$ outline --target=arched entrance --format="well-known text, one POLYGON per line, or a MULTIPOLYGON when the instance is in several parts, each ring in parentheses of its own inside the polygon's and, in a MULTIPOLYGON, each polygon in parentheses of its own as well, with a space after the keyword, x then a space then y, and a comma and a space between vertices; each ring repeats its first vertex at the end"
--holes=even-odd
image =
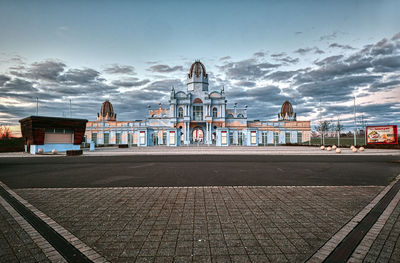
POLYGON ((193 130, 192 139, 193 137, 193 143, 203 143, 204 141, 204 133, 202 128, 200 127, 195 127, 193 130))

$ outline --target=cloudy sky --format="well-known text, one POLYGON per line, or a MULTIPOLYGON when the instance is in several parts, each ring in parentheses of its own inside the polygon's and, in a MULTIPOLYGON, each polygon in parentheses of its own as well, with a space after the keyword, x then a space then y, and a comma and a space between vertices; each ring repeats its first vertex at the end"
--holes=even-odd
POLYGON ((185 79, 192 62, 200 58, 209 73, 210 90, 219 90, 224 86, 230 107, 236 102, 240 106, 249 105, 249 119, 275 120, 283 100, 291 100, 299 120, 312 120, 314 125, 319 118, 319 105, 321 101, 322 119, 335 121, 339 118, 351 129, 353 114, 353 97, 356 96, 357 112, 369 124, 400 124, 400 21, 399 17, 400 1, 217 1, 84 1, 4 1, 0 2, 0 124, 16 125, 21 118, 35 114, 37 96, 39 100, 39 114, 49 116, 65 116, 69 114, 69 100, 72 100, 72 116, 94 120, 103 100, 109 99, 113 104, 119 120, 145 119, 146 105, 157 107, 157 102, 167 103, 171 85, 177 90, 185 90, 185 79))

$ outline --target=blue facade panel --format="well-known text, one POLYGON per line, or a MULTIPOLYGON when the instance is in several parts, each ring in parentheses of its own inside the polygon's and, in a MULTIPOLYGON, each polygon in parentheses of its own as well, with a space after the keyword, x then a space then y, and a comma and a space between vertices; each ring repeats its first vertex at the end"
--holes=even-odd
POLYGON ((64 143, 60 144, 52 143, 51 144, 37 145, 31 145, 30 148, 30 153, 33 154, 37 154, 39 149, 43 149, 43 152, 46 153, 50 153, 54 149, 58 152, 65 152, 68 150, 80 150, 80 145, 68 144, 64 143))

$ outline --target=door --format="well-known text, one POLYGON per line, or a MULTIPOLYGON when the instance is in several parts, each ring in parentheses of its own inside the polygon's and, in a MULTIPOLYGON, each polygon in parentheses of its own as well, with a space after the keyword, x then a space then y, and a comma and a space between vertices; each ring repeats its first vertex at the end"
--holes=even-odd
POLYGON ((202 129, 199 127, 197 127, 193 129, 193 142, 196 143, 203 143, 204 134, 202 129))
POLYGON ((109 143, 109 133, 104 133, 104 145, 108 145, 109 143))

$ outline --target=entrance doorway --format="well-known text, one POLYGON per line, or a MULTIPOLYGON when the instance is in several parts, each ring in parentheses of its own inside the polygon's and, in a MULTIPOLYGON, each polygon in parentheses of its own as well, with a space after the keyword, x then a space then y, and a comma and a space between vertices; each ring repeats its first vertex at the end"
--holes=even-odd
POLYGON ((204 134, 203 130, 199 127, 197 127, 193 129, 193 143, 203 143, 204 141, 204 134))

